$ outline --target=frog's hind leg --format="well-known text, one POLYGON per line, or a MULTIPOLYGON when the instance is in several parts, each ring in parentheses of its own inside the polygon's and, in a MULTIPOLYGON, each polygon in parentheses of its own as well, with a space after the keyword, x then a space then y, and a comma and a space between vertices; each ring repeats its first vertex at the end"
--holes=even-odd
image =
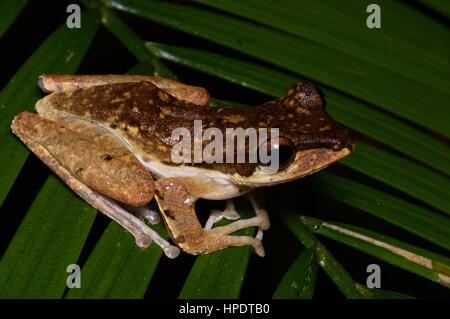
MULTIPOLYGON (((81 169, 101 179, 101 172, 94 171, 90 172, 89 164, 94 164, 93 166, 99 168, 102 163, 81 161, 82 166, 71 167, 71 163, 77 163, 76 159, 83 151, 87 152, 89 148, 94 149, 92 139, 89 145, 85 145, 81 136, 76 136, 77 132, 73 132, 67 128, 32 113, 24 112, 16 116, 12 124, 12 130, 27 146, 35 154, 64 181, 67 185, 88 203, 115 221, 133 235, 139 247, 147 247, 152 241, 161 246, 168 257, 175 258, 179 253, 179 249, 171 245, 142 221, 124 209, 109 197, 103 196, 73 174, 81 169), (69 144, 73 149, 65 151, 65 144, 69 144)), ((128 193, 121 199, 142 202, 147 202, 149 197, 145 194, 145 198, 131 194, 134 189, 123 186, 122 190, 128 193)), ((127 172, 124 176, 133 184, 143 187, 145 183, 141 184, 136 180, 132 181, 133 172, 127 172)), ((153 197, 152 181, 149 189, 144 191, 153 197)), ((88 156, 98 156, 102 158, 102 154, 88 154, 88 156)), ((102 183, 93 183, 93 186, 101 187, 102 183)), ((107 162, 113 161, 109 157, 102 159, 107 162)), ((114 196, 114 191, 108 196, 114 196)), ((141 178, 142 172, 138 173, 141 178)), ((105 171, 109 171, 104 167, 105 171)))
POLYGON ((119 224, 133 236, 138 247, 142 248, 146 248, 153 242, 162 248, 167 257, 172 258, 176 258, 179 254, 179 249, 168 242, 164 239, 155 231, 146 225, 145 222, 128 211, 124 209, 114 201, 106 197, 101 195, 80 182, 72 176, 64 176, 58 172, 55 172, 64 180, 66 184, 88 203, 119 224))
POLYGON ((69 91, 77 89, 101 85, 134 82, 149 82, 151 83, 160 89, 179 99, 198 105, 206 105, 209 101, 209 93, 205 88, 188 85, 177 81, 160 77, 143 75, 70 75, 44 74, 39 77, 38 84, 41 89, 46 93, 55 92, 69 91))
POLYGON ((223 211, 217 210, 215 210, 211 211, 210 215, 205 225, 204 230, 208 230, 212 229, 213 225, 220 221, 224 218, 228 220, 236 220, 240 218, 240 214, 236 211, 233 199, 229 199, 227 200, 226 201, 226 206, 224 210, 223 211))

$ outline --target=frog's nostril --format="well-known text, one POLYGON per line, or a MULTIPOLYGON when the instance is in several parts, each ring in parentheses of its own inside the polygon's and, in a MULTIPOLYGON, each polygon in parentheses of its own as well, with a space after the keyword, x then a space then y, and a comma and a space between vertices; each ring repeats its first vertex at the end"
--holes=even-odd
POLYGON ((353 142, 348 142, 350 143, 347 143, 345 147, 348 148, 351 152, 353 150, 354 144, 353 142))
POLYGON ((353 149, 354 144, 352 140, 352 139, 348 137, 348 138, 338 141, 337 142, 333 144, 332 149, 335 151, 339 151, 345 148, 349 149, 351 152, 353 149))

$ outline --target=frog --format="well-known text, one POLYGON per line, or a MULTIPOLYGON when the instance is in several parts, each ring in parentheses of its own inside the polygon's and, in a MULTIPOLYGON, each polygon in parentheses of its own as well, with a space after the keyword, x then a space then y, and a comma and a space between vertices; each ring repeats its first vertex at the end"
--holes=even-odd
POLYGON ((211 106, 209 93, 206 89, 159 77, 143 75, 68 75, 44 74, 38 78, 38 86, 48 94, 36 102, 36 113, 24 111, 12 120, 11 131, 70 188, 90 205, 116 222, 132 235, 138 247, 145 248, 154 243, 161 247, 167 257, 174 258, 182 251, 194 255, 201 255, 236 246, 251 246, 257 255, 264 256, 263 233, 270 228, 269 216, 263 205, 259 189, 295 180, 317 172, 351 153, 354 146, 349 130, 334 120, 325 110, 325 101, 322 91, 311 81, 300 81, 289 88, 284 96, 250 108, 211 106), (230 127, 253 128, 278 128, 279 167, 276 171, 267 171, 261 163, 248 162, 230 163, 209 163, 204 162, 176 163, 172 160, 171 151, 176 143, 171 134, 175 128, 183 127, 193 132, 194 120, 201 120, 204 128, 214 127, 222 131, 230 127), (194 206, 199 199, 225 201, 225 210, 212 210, 206 223, 201 225, 194 206), (243 196, 249 198, 255 216, 242 219, 234 206, 234 199, 243 196), (158 223, 162 218, 171 239, 165 238, 148 225, 158 223), (235 235, 236 230, 256 228, 255 236, 235 235), (148 206, 155 198, 159 212, 148 206), (215 225, 224 218, 230 223, 215 225))

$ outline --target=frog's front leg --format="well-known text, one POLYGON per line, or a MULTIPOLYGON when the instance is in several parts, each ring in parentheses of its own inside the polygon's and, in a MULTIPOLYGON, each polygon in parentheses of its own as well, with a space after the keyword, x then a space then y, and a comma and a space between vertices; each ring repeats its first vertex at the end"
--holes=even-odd
MULTIPOLYGON (((261 190, 256 190, 252 192, 250 192, 246 195, 249 200, 250 201, 254 211, 257 216, 266 216, 268 223, 269 221, 269 227, 270 225, 269 218, 267 212, 263 207, 263 202, 261 194, 261 190)), ((259 228, 257 233, 256 238, 262 240, 263 236, 263 233, 264 229, 259 228)))
POLYGON ((227 199, 226 202, 226 206, 224 210, 222 211, 219 210, 215 210, 211 211, 210 215, 205 225, 204 229, 207 230, 212 229, 213 225, 220 221, 224 218, 228 220, 236 220, 240 218, 240 214, 236 211, 233 199, 227 199))
POLYGON ((206 182, 191 178, 174 177, 161 179, 156 182, 156 198, 164 220, 175 243, 186 252, 193 254, 205 254, 209 253, 232 246, 240 246, 251 245, 259 256, 264 256, 264 249, 261 240, 248 236, 236 236, 230 235, 238 230, 251 227, 258 227, 266 230, 269 226, 268 220, 262 216, 257 216, 252 218, 236 221, 228 225, 218 227, 211 229, 204 229, 198 220, 195 210, 195 203, 198 198, 205 197, 213 197, 209 193, 214 186, 206 182))
POLYGON ((73 123, 72 127, 77 129, 84 128, 81 132, 70 129, 70 123, 66 123, 69 127, 53 122, 33 113, 24 112, 17 115, 12 124, 12 130, 27 146, 73 190, 88 203, 115 221, 134 236, 136 243, 139 247, 147 247, 153 241, 163 248, 168 257, 175 258, 179 253, 179 249, 171 245, 150 228, 141 220, 120 206, 118 202, 125 203, 129 205, 141 206, 149 202, 153 196, 154 188, 153 181, 148 173, 129 152, 101 129, 78 123, 73 123))
MULTIPOLYGON (((228 220, 236 220, 240 218, 240 214, 236 211, 233 199, 227 199, 226 202, 226 206, 223 211, 217 210, 213 210, 210 215, 205 225, 205 230, 212 229, 214 224, 220 221, 224 218, 228 220)), ((263 208, 262 201, 258 193, 258 190, 254 190, 245 195, 251 203, 256 216, 260 216, 262 218, 266 220, 265 225, 270 225, 270 220, 266 210, 263 208)), ((262 240, 263 236, 263 230, 259 228, 257 233, 256 238, 262 240)))

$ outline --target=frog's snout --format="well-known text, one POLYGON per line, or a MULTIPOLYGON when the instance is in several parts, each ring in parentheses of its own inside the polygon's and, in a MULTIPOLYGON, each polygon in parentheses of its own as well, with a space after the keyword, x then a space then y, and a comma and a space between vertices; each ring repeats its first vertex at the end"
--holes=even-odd
POLYGON ((347 129, 343 129, 345 130, 338 132, 340 133, 339 135, 334 142, 332 148, 335 151, 339 151, 346 148, 347 149, 351 151, 353 150, 354 146, 354 142, 350 135, 350 133, 347 129))

